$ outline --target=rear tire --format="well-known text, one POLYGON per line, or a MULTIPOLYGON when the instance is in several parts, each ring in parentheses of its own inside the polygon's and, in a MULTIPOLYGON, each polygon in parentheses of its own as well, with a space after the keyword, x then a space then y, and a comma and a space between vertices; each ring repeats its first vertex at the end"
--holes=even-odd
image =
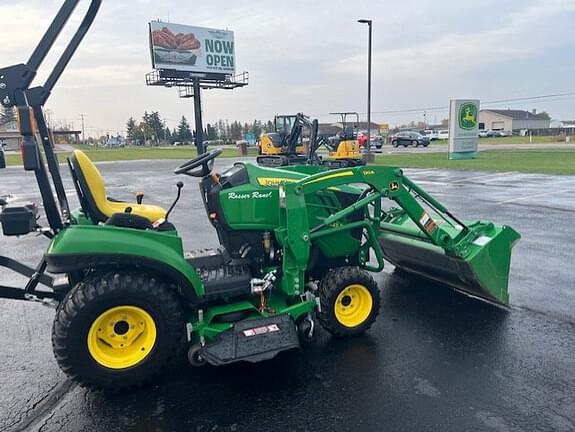
POLYGON ((175 291, 164 281, 144 273, 130 273, 114 272, 105 274, 98 274, 76 285, 67 295, 58 308, 53 327, 52 341, 55 357, 61 369, 74 381, 85 387, 116 392, 140 386, 148 381, 170 362, 179 357, 186 343, 186 328, 180 301, 175 291))
POLYGON ((392 141, 392 146, 396 148, 398 147, 398 142, 396 141, 392 141))
POLYGON ((321 306, 321 311, 318 315, 318 319, 323 328, 333 335, 339 337, 353 336, 363 333, 368 330, 375 321, 379 312, 381 300, 381 294, 375 281, 369 273, 356 267, 341 267, 329 271, 320 283, 319 291, 321 306))

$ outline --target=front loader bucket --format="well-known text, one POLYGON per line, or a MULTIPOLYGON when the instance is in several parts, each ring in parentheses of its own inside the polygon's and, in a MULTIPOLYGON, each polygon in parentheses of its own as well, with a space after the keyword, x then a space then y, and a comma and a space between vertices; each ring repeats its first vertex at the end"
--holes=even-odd
POLYGON ((381 224, 379 240, 384 257, 398 268, 445 284, 472 297, 505 306, 509 304, 508 281, 510 266, 511 250, 514 244, 520 239, 520 235, 512 228, 507 226, 498 226, 488 222, 476 222, 466 224, 472 234, 458 245, 457 250, 448 254, 444 249, 432 243, 410 219, 400 217, 381 224))

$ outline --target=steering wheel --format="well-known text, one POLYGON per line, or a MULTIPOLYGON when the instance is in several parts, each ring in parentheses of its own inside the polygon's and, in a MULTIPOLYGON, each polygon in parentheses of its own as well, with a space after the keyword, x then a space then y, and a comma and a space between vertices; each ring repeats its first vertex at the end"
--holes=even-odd
POLYGON ((207 153, 202 154, 178 167, 174 171, 175 174, 183 174, 196 177, 203 177, 209 174, 212 170, 215 158, 219 156, 223 151, 220 147, 207 153), (201 170, 196 168, 201 167, 201 170))

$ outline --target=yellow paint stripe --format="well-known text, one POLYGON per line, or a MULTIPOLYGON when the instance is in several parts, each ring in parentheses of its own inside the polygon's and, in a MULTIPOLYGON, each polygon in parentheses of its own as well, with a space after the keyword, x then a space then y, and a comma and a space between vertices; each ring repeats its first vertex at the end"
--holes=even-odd
POLYGON ((297 179, 287 178, 280 178, 262 177, 258 177, 257 180, 258 184, 262 186, 276 186, 283 183, 290 183, 299 181, 297 179))
POLYGON ((304 183, 305 184, 310 184, 331 179, 333 178, 344 177, 353 176, 355 172, 351 171, 343 171, 345 172, 336 173, 321 177, 304 183))

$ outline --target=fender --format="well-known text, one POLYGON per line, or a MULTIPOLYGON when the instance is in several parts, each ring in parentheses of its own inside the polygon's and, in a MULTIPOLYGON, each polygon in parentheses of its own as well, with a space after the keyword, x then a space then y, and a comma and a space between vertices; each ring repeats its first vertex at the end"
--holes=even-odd
POLYGON ((184 257, 182 242, 176 231, 161 232, 102 225, 98 226, 78 225, 73 225, 62 231, 53 239, 45 255, 48 271, 52 273, 66 273, 76 270, 108 265, 122 265, 152 269, 165 275, 178 284, 186 298, 193 302, 204 295, 204 287, 194 267, 187 262, 184 257))

